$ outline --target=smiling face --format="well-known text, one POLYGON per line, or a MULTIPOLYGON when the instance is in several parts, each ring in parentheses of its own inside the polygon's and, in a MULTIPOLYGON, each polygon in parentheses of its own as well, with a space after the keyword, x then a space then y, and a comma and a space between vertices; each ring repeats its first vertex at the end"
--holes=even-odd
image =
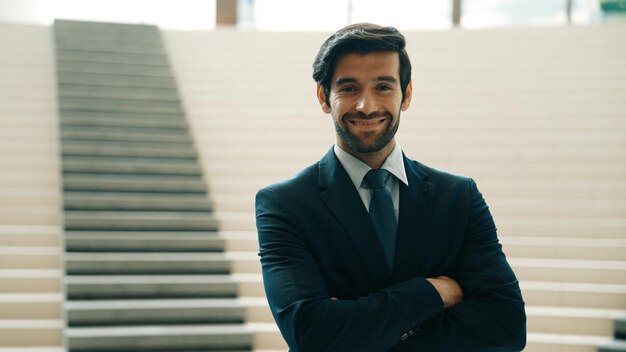
POLYGON ((412 90, 410 81, 403 100, 399 74, 399 60, 397 52, 375 52, 366 55, 354 54, 347 54, 341 57, 336 63, 327 100, 321 85, 317 89, 317 95, 323 111, 332 115, 337 135, 337 144, 343 149, 361 160, 382 157, 383 162, 395 145, 395 134, 399 126, 400 113, 408 108, 410 103, 412 90))

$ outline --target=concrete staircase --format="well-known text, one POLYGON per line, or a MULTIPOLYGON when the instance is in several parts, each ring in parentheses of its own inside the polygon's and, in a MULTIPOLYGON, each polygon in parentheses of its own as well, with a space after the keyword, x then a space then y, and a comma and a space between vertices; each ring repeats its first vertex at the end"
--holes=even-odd
POLYGON ((67 345, 70 351, 247 350, 252 349, 252 334, 244 324, 245 306, 237 297, 241 284, 231 273, 231 259, 223 252, 224 241, 220 236, 200 164, 189 132, 159 31, 152 26, 56 21, 54 28, 56 39, 64 203, 66 292, 67 345))
MULTIPOLYGON (((409 53, 413 62, 414 97, 411 109, 402 115, 399 142, 409 155, 431 166, 474 177, 491 207, 504 248, 521 281, 528 308, 528 351, 596 352, 598 346, 612 341, 613 321, 626 312, 626 106, 623 98, 626 91, 626 47, 622 45, 626 26, 613 26, 406 33, 409 53)), ((322 114, 316 100, 310 65, 317 50, 328 33, 242 33, 224 30, 208 32, 165 32, 165 38, 201 158, 228 251, 236 253, 235 270, 256 289, 244 293, 251 307, 263 301, 254 218, 254 193, 264 185, 288 177, 317 160, 330 148, 335 135, 330 119, 322 114)), ((267 310, 258 307, 259 314, 248 319, 261 349, 287 350, 267 310)))

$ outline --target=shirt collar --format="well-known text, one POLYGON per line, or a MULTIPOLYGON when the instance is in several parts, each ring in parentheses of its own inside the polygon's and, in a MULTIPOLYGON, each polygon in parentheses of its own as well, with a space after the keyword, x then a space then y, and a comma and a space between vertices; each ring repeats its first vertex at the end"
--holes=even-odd
MULTIPOLYGON (((371 168, 365 163, 345 151, 335 143, 334 148, 334 152, 355 186, 358 190, 360 188, 365 175, 371 168)), ((397 142, 394 148, 381 167, 382 168, 388 171, 404 184, 408 186, 408 179, 406 175, 401 147, 397 142)))

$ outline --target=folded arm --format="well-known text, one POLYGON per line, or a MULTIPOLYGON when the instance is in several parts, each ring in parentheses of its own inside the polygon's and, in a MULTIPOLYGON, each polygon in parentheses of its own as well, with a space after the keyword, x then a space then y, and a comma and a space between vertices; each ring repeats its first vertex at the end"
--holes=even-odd
POLYGON ((490 212, 472 180, 468 185, 470 196, 465 198, 469 211, 462 247, 454 260, 455 268, 449 275, 452 279, 441 277, 428 279, 416 277, 359 298, 332 300, 319 266, 291 209, 271 190, 262 190, 257 196, 257 224, 265 288, 271 310, 285 340, 293 351, 414 351, 418 350, 449 351, 521 351, 526 343, 526 320, 523 303, 517 280, 506 260, 497 239, 496 230, 490 212), (411 336, 406 338, 407 330, 411 336))
POLYGON ((524 350, 526 342, 526 320, 524 304, 518 282, 505 257, 497 238, 495 225, 486 203, 473 181, 469 179, 469 219, 464 241, 458 257, 455 272, 451 274, 463 290, 463 301, 444 311, 440 318, 432 322, 412 338, 397 345, 393 352, 403 351, 431 350, 444 351, 470 351, 485 352, 494 351, 511 352, 524 350))
POLYGON ((437 291, 425 278, 414 278, 358 299, 345 299, 331 300, 324 278, 295 218, 275 193, 269 190, 263 190, 257 196, 257 224, 265 288, 270 307, 283 336, 293 351, 387 351, 401 340, 403 333, 440 315, 443 309, 443 303, 437 291))

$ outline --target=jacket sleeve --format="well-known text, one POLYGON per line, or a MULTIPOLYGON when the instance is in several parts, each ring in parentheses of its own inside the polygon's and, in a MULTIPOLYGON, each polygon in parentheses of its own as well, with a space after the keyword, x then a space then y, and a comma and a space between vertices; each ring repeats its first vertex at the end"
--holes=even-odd
POLYGON ((256 196, 256 218, 264 283, 269 306, 281 332, 292 351, 387 351, 399 342, 406 332, 442 314, 443 304, 439 295, 432 285, 423 278, 414 278, 360 298, 352 300, 331 300, 322 274, 290 205, 283 203, 277 193, 270 189, 263 189, 256 196))
POLYGON ((478 351, 482 352, 495 351, 511 352, 524 350, 526 342, 526 318, 524 304, 518 282, 503 253, 496 234, 496 228, 489 210, 474 181, 470 179, 468 185, 470 194, 469 201, 469 219, 462 247, 459 253, 455 272, 452 276, 461 285, 464 295, 464 301, 451 308, 445 310, 441 317, 427 326, 413 337, 404 342, 399 343, 392 351, 478 351))

